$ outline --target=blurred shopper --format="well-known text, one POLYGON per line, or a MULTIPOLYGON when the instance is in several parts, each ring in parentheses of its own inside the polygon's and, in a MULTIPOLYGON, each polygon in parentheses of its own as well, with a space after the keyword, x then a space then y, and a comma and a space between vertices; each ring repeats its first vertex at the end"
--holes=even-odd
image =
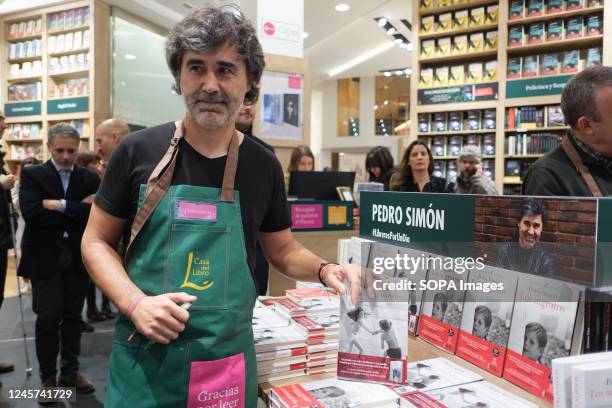
POLYGON ((528 170, 522 186, 523 195, 575 196, 607 196, 612 194, 612 67, 601 66, 588 68, 574 76, 566 86, 562 95, 561 106, 566 122, 571 128, 559 146, 535 162, 528 170))
POLYGON ((479 147, 471 145, 467 145, 462 150, 458 160, 459 175, 456 182, 455 188, 455 192, 461 194, 470 194, 499 195, 492 180, 483 173, 482 164, 482 155, 479 147))
POLYGON ((414 141, 408 147, 405 152, 398 170, 392 177, 390 183, 390 187, 391 191, 422 192, 449 193, 454 192, 454 185, 448 183, 445 178, 437 177, 432 175, 433 171, 434 161, 432 154, 428 146, 420 141, 414 141))
POLYGON ((304 145, 301 145, 294 148, 291 153, 290 162, 285 175, 285 185, 288 190, 290 174, 293 171, 314 171, 314 155, 309 147, 304 145))
POLYGON ((385 192, 389 190, 390 179, 397 169, 394 165, 394 160, 388 148, 381 146, 377 146, 369 151, 366 157, 365 166, 369 176, 369 181, 383 183, 385 192))

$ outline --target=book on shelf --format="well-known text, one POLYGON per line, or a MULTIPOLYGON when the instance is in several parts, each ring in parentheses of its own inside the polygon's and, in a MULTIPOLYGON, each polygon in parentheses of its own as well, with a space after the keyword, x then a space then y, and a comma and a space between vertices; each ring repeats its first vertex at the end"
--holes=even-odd
POLYGON ((523 45, 524 37, 523 30, 523 26, 511 26, 510 28, 509 26, 508 37, 508 46, 511 47, 523 45))
POLYGON ((453 29, 457 30, 464 29, 468 27, 468 20, 469 18, 468 14, 468 10, 461 10, 455 12, 453 18, 453 29))
POLYGON ((597 7, 603 7, 604 3, 604 0, 587 0, 587 6, 588 8, 597 7))
POLYGON ((421 58, 432 58, 435 56, 436 50, 435 40, 423 40, 421 44, 421 58))
POLYGON ((496 110, 494 109, 486 109, 483 111, 482 120, 482 129, 488 130, 491 129, 496 129, 496 110))
POLYGON ((538 55, 529 55, 531 56, 526 56, 522 58, 522 77, 525 78, 530 77, 534 77, 538 75, 538 55))
POLYGON ((520 78, 522 73, 522 66, 521 68, 522 61, 521 57, 509 57, 508 59, 507 74, 507 78, 510 79, 520 78))
POLYGON ((549 14, 561 12, 563 11, 563 1, 565 0, 548 0, 546 6, 546 13, 549 14))
POLYGON ((496 50, 498 46, 498 43, 499 35, 498 31, 490 31, 485 33, 484 45, 483 49, 486 50, 496 50))
POLYGON ((587 288, 585 292, 585 305, 583 343, 583 350, 585 354, 604 351, 608 351, 612 349, 612 338, 611 333, 612 323, 612 287, 601 287, 587 288))
POLYGON ((67 33, 65 36, 64 51, 71 51, 73 48, 74 37, 74 33, 70 32, 72 33, 67 33))
POLYGON ((485 22, 485 24, 497 24, 499 19, 499 5, 495 4, 486 7, 485 22))
POLYGON ((432 139, 432 145, 431 149, 432 151, 432 155, 435 157, 441 157, 446 156, 446 137, 442 136, 437 136, 432 139))
POLYGON ((603 34, 603 14, 594 14, 587 17, 586 28, 586 36, 590 36, 601 35, 603 34))
MULTIPOLYGON (((448 155, 451 156, 459 156, 460 153, 462 148, 463 142, 463 137, 459 135, 454 135, 456 136, 450 136, 448 139, 448 155)), ((447 170, 447 174, 448 176, 448 172, 447 170)))
POLYGON ((446 177, 446 168, 445 164, 441 161, 434 161, 432 176, 444 178, 446 177))
POLYGON ((419 83, 419 87, 422 88, 429 88, 433 86, 433 69, 431 68, 423 68, 420 72, 419 83))
POLYGON ((509 20, 512 20, 519 19, 523 18, 524 10, 524 0, 510 0, 509 3, 509 20))
POLYGON ((484 25, 485 21, 485 8, 483 7, 476 7, 478 8, 471 9, 469 15, 470 13, 469 22, 469 26, 472 27, 480 26, 484 25))
POLYGON ((566 0, 566 10, 570 11, 571 10, 576 10, 584 8, 584 0, 566 0))
POLYGON ((466 35, 461 35, 454 37, 452 45, 451 54, 454 55, 463 55, 467 53, 468 51, 468 36, 466 35))
POLYGON ((487 265, 483 270, 471 270, 468 282, 482 287, 493 284, 504 289, 489 292, 481 291, 468 291, 465 298, 461 326, 456 354, 460 357, 493 374, 501 377, 506 353, 514 304, 513 302, 519 275, 512 271, 487 265))
POLYGON ((467 113, 467 130, 473 131, 475 130, 479 130, 481 129, 482 117, 482 112, 479 110, 469 110, 467 113))
POLYGON ((420 0, 419 5, 419 9, 422 10, 428 10, 433 8, 434 6, 434 0, 420 0))
POLYGON ((601 361, 577 365, 571 368, 572 407, 607 407, 612 406, 612 360, 603 360, 601 361))
POLYGON ((456 85, 462 85, 465 81, 465 66, 463 65, 459 65, 455 66, 451 66, 450 69, 448 84, 449 86, 456 85))
POLYGON ((549 402, 553 401, 553 394, 551 378, 551 363, 553 359, 578 353, 577 347, 579 342, 575 340, 575 331, 582 329, 582 321, 579 317, 578 306, 583 290, 582 286, 554 279, 521 273, 519 277, 504 369, 503 377, 521 388, 549 402))
POLYGON ((546 127, 556 127, 565 126, 565 121, 563 112, 560 105, 551 105, 547 107, 547 116, 546 127))
POLYGON ((561 73, 577 73, 580 69, 580 54, 579 50, 571 50, 573 51, 568 51, 561 53, 561 73))
POLYGON ((544 0, 526 0, 526 17, 532 17, 541 16, 543 15, 544 7, 544 0))
MULTIPOLYGON (((463 144, 465 146, 475 146, 480 148, 481 144, 481 139, 480 135, 467 135, 463 144)), ((458 153, 457 156, 459 155, 458 153)))
POLYGON ((455 0, 436 0, 435 4, 437 8, 438 7, 447 7, 452 5, 454 1, 455 0))
POLYGON ((452 24, 452 14, 450 13, 443 13, 438 16, 437 27, 436 31, 447 31, 451 30, 452 24))
MULTIPOLYGON (((482 162, 482 166, 483 174, 487 177, 489 177, 492 181, 495 177, 495 169, 494 160, 483 160, 482 162)), ((493 153, 494 155, 494 149, 493 151, 492 155, 493 153)))
POLYGON ((484 33, 479 33, 469 34, 468 49, 468 53, 478 52, 482 52, 484 49, 484 33))
POLYGON ((595 47, 586 50, 585 68, 586 68, 594 66, 601 66, 602 64, 602 47, 595 47))
POLYGON ((550 20, 546 25, 546 42, 562 40, 564 33, 564 27, 562 19, 550 20))
POLYGON ((483 81, 486 82, 492 82, 497 81, 498 77, 498 73, 497 62, 496 60, 494 61, 490 61, 485 63, 484 67, 483 76, 483 81))
POLYGON ((9 85, 7 98, 8 102, 13 102, 34 101, 42 99, 42 82, 39 81, 34 83, 9 85))
POLYGON ((552 371, 553 389, 555 408, 571 408, 577 405, 572 405, 572 369, 577 366, 604 361, 612 362, 612 352, 596 353, 557 358, 552 360, 552 371))
POLYGON ((447 130, 447 113, 445 112, 437 112, 433 114, 433 131, 436 132, 446 132, 447 130))
POLYGON ((404 398, 415 393, 424 393, 447 388, 481 381, 484 378, 475 372, 465 368, 442 357, 427 359, 408 363, 408 386, 393 387, 393 390, 404 398))
POLYGON ((440 57, 449 56, 451 53, 451 38, 449 37, 438 38, 436 45, 436 49, 435 54, 436 57, 440 57))
POLYGON ((545 33, 544 26, 545 26, 544 22, 534 22, 536 23, 529 24, 526 31, 527 33, 527 44, 539 44, 544 42, 545 33))
POLYGON ((468 74, 466 79, 466 83, 473 84, 482 82, 483 78, 483 64, 479 62, 480 63, 470 63, 468 66, 468 74))
POLYGON ((494 155, 495 153, 495 136, 493 135, 484 135, 483 138, 483 155, 494 155))
POLYGON ((455 111, 453 112, 449 112, 448 115, 448 127, 449 131, 462 131, 463 129, 463 112, 461 111, 455 111))
POLYGON ((418 131, 421 133, 430 133, 429 114, 421 113, 420 113, 418 115, 418 131))
POLYGON ((559 73, 559 59, 557 53, 549 53, 541 55, 540 60, 540 75, 555 75, 559 73))
POLYGON ((457 162, 454 160, 449 160, 446 165, 447 169, 446 174, 447 181, 450 183, 455 183, 457 178, 458 173, 457 162))
POLYGON ((434 32, 435 30, 434 26, 435 20, 433 15, 429 15, 431 16, 425 16, 421 18, 421 22, 420 33, 423 34, 429 34, 434 32))
POLYGON ((583 37, 584 33, 584 16, 574 16, 566 19, 566 28, 565 39, 575 39, 583 37))

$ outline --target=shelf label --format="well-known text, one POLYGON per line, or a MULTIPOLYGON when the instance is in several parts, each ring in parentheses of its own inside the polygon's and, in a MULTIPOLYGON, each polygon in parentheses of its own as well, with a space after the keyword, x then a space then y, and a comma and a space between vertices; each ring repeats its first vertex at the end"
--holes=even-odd
POLYGON ((41 114, 41 101, 28 101, 30 102, 6 103, 4 106, 4 112, 6 117, 30 116, 37 115, 41 114))
POLYGON ((567 83, 574 75, 563 75, 565 76, 545 77, 540 77, 521 80, 507 81, 506 86, 506 98, 515 98, 532 97, 554 95, 561 95, 567 83))
POLYGON ((418 101, 419 105, 443 104, 491 100, 498 100, 498 82, 490 83, 470 85, 465 85, 449 87, 425 89, 418 90, 418 101))
POLYGON ((78 112, 87 112, 89 109, 89 97, 85 96, 86 97, 66 98, 65 99, 49 100, 47 103, 47 113, 50 114, 73 113, 78 112))

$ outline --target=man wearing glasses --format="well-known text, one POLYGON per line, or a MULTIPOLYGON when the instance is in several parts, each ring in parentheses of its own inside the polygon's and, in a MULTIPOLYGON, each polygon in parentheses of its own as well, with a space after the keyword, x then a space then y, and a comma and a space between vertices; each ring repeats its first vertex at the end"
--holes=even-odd
POLYGON ((36 339, 36 352, 39 363, 42 387, 52 387, 56 386, 75 387, 78 393, 89 393, 95 390, 93 384, 79 374, 79 361, 81 330, 81 314, 87 283, 87 275, 81 259, 80 244, 94 196, 99 186, 99 179, 94 171, 77 166, 76 161, 80 140, 77 129, 65 123, 59 123, 48 130, 48 148, 51 159, 42 164, 24 168, 20 177, 19 201, 25 224, 22 246, 22 259, 17 273, 32 280, 33 311, 37 314, 35 333, 36 339), (58 382, 57 355, 61 354, 61 368, 58 382))

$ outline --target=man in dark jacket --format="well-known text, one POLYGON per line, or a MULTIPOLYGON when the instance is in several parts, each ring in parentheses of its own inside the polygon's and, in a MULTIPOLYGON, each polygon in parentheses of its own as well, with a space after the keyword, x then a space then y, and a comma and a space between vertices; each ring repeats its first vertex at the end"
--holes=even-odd
POLYGON ((612 67, 593 67, 580 72, 568 83, 562 95, 561 106, 566 121, 571 128, 566 137, 565 146, 561 145, 540 159, 528 170, 523 185, 523 195, 596 196, 599 190, 603 196, 612 195, 612 67), (570 155, 576 156, 573 161, 570 155))
POLYGON ((508 242, 500 244, 497 255, 497 265, 503 268, 535 275, 549 277, 554 277, 556 273, 554 259, 547 251, 540 242, 540 239, 544 224, 546 220, 547 210, 543 203, 530 198, 521 204, 519 211, 518 222, 518 242, 508 242))
POLYGON ((35 331, 36 352, 39 362, 42 387, 54 387, 58 385, 76 388, 77 393, 89 393, 95 390, 93 384, 78 373, 81 331, 81 313, 87 282, 87 275, 81 259, 80 244, 94 196, 99 186, 99 178, 94 171, 75 165, 80 139, 75 128, 65 123, 59 123, 48 130, 48 148, 52 158, 43 164, 24 168, 20 177, 19 201, 25 224, 22 246, 22 259, 19 266, 19 275, 30 278, 32 282, 33 309, 37 316, 35 331), (57 358, 61 350, 61 370, 58 383, 57 374, 57 358))

